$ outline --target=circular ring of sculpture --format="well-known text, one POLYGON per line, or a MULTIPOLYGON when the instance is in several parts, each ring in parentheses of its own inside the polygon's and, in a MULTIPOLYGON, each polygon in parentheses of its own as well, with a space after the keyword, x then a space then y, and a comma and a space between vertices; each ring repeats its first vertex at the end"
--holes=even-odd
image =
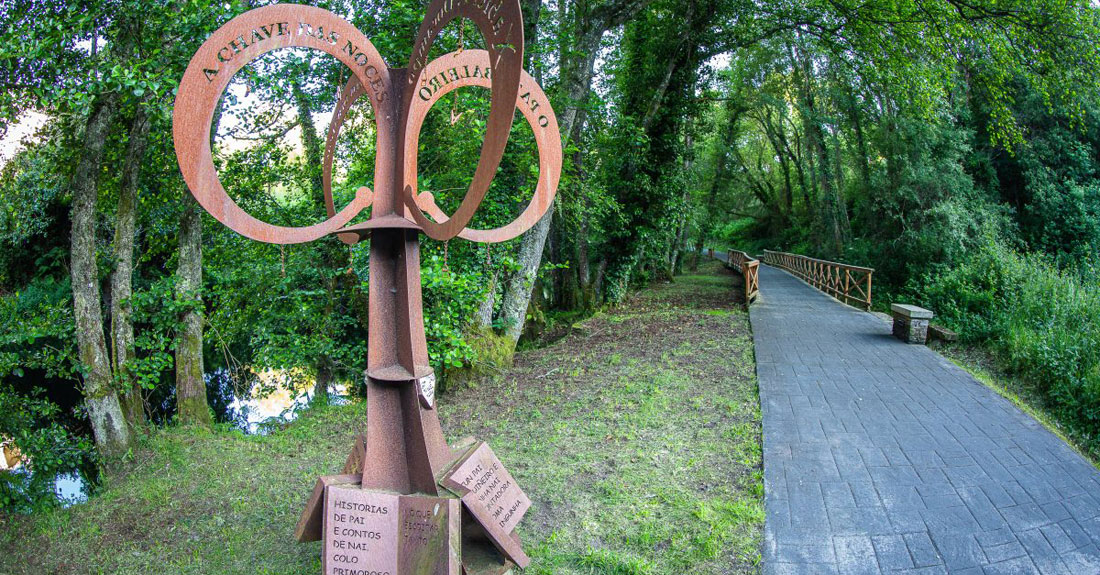
MULTIPOLYGON (((340 212, 321 223, 305 227, 282 227, 258 220, 243 210, 225 191, 213 163, 210 132, 214 115, 222 95, 235 73, 261 55, 279 48, 302 47, 318 49, 335 57, 350 68, 369 94, 379 122, 378 150, 391 149, 395 135, 389 70, 374 46, 363 34, 341 18, 323 9, 297 5, 273 5, 252 10, 233 19, 208 38, 191 59, 177 93, 173 118, 173 134, 177 158, 185 181, 203 208, 219 221, 244 236, 268 243, 291 244, 313 241, 339 230, 371 204, 372 194, 368 188, 360 188, 354 200, 340 212)), ((376 182, 392 181, 392 162, 380 152, 376 161, 376 182)))
POLYGON ((340 94, 329 126, 323 159, 322 176, 322 185, 327 213, 330 218, 336 214, 332 186, 333 166, 338 138, 349 111, 354 104, 364 93, 363 85, 354 74, 345 85, 340 94))
MULTIPOLYGON (((404 203, 415 221, 429 237, 442 241, 456 237, 466 228, 486 195, 502 159, 514 117, 514 103, 518 95, 523 66, 524 32, 518 2, 477 2, 469 0, 434 0, 427 9, 410 58, 407 79, 410 88, 423 79, 425 90, 444 83, 446 78, 423 76, 432 45, 445 26, 457 18, 465 18, 474 22, 482 34, 488 51, 491 74, 491 108, 478 166, 468 190, 458 210, 444 222, 434 222, 423 214, 408 186, 402 194, 404 203)), ((405 89, 401 124, 406 134, 410 133, 412 101, 420 90, 405 89)), ((403 155, 407 158, 417 153, 406 138, 403 155)))
MULTIPOLYGON (((505 226, 491 230, 464 229, 458 237, 481 243, 499 243, 515 238, 532 228, 548 210, 553 201, 560 179, 562 160, 562 146, 557 122, 548 98, 532 77, 524 71, 521 80, 519 94, 515 105, 523 114, 533 131, 539 152, 539 178, 535 194, 525 210, 516 220, 505 226)), ((410 112, 406 141, 410 149, 417 149, 422 125, 429 111, 440 98, 457 89, 469 86, 491 87, 492 81, 489 75, 489 53, 483 50, 469 50, 459 53, 452 53, 436 59, 424 69, 427 74, 444 76, 449 80, 435 91, 421 94, 414 100, 410 112)), ((407 156, 404 167, 405 179, 419 208, 442 224, 449 220, 429 192, 417 194, 417 154, 407 156)))

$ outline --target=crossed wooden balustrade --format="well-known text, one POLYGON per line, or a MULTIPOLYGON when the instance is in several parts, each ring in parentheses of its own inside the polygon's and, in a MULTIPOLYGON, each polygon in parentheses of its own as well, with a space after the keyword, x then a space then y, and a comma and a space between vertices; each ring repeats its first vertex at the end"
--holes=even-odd
POLYGON ((729 250, 727 256, 728 265, 732 268, 740 271, 744 278, 745 300, 746 307, 751 303, 759 296, 759 268, 760 262, 751 256, 744 252, 736 250, 729 250))
POLYGON ((795 254, 765 250, 764 263, 783 269, 802 279, 812 286, 846 303, 869 310, 872 303, 872 277, 875 269, 817 259, 795 254))

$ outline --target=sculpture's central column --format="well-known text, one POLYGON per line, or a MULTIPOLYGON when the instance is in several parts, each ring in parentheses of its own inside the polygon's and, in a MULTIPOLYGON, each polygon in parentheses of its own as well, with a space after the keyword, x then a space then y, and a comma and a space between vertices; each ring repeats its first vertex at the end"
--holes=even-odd
MULTIPOLYGON (((403 130, 398 128, 393 150, 377 150, 381 161, 392 161, 391 182, 377 182, 370 223, 371 235, 369 274, 369 342, 367 384, 367 417, 366 452, 362 488, 387 489, 403 493, 438 494, 437 476, 453 458, 444 438, 434 405, 434 374, 429 364, 423 321, 419 252, 419 229, 406 217, 406 208, 398 199, 403 188, 403 130)), ((390 70, 392 102, 401 107, 406 86, 404 69, 390 70)), ((398 119, 404 115, 396 109, 398 119)))

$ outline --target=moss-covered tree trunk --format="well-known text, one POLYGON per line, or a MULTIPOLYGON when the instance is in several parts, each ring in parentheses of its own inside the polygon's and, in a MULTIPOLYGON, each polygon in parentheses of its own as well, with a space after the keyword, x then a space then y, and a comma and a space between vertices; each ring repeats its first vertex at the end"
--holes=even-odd
POLYGON ((179 262, 177 271, 176 300, 187 304, 180 320, 180 327, 177 332, 175 361, 176 366, 177 417, 180 424, 212 426, 212 417, 208 406, 204 373, 203 342, 204 332, 203 327, 204 319, 202 294, 202 231, 201 208, 190 193, 183 193, 179 224, 179 262))
POLYGON ((729 158, 736 152, 736 141, 739 134, 738 128, 743 114, 745 110, 742 101, 731 100, 726 103, 727 116, 725 120, 726 124, 721 134, 720 147, 717 155, 713 178, 709 184, 705 204, 706 220, 701 227, 699 239, 696 244, 691 267, 692 271, 697 270, 702 254, 708 243, 713 239, 719 225, 718 198, 719 191, 723 189, 730 176, 729 158))
MULTIPOLYGON (((176 369, 177 421, 183 425, 209 426, 213 424, 206 392, 203 349, 204 343, 204 321, 202 291, 202 229, 201 208, 190 192, 185 190, 181 201, 178 236, 178 264, 175 290, 177 301, 187 304, 181 313, 176 336, 175 365, 176 369)), ((209 147, 214 148, 214 141, 220 125, 222 105, 219 101, 212 124, 209 147)))
POLYGON ((109 93, 96 98, 87 120, 80 158, 71 183, 72 204, 71 255, 71 276, 78 351, 84 375, 84 395, 95 440, 100 451, 108 455, 117 454, 129 448, 132 437, 120 404, 113 377, 103 323, 96 251, 96 205, 99 175, 102 169, 103 153, 110 126, 117 112, 118 102, 117 94, 109 93))
POLYGON ((132 295, 133 255, 135 240, 136 205, 141 171, 149 129, 149 120, 142 101, 138 106, 131 125, 124 164, 116 217, 114 244, 115 268, 111 276, 111 330, 114 370, 119 381, 120 399, 127 421, 133 426, 142 426, 145 422, 145 410, 141 392, 129 371, 135 356, 135 344, 131 300, 132 295))
MULTIPOLYGON (((690 203, 691 195, 690 187, 686 187, 681 198, 683 207, 675 217, 675 231, 673 243, 669 248, 667 259, 667 272, 670 277, 674 277, 679 273, 682 266, 682 257, 687 230, 690 220, 688 207, 690 203)), ((685 174, 691 174, 694 166, 694 121, 689 120, 686 125, 684 135, 684 145, 683 170, 685 174)))

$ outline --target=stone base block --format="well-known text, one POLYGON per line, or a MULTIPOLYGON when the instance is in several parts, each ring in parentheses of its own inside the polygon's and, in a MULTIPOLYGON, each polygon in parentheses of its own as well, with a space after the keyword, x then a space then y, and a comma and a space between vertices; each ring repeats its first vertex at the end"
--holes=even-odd
POLYGON ((929 328, 929 337, 931 340, 935 340, 943 342, 954 342, 958 340, 958 335, 954 332, 942 326, 931 325, 929 328))
POLYGON ((455 498, 407 495, 362 489, 358 486, 328 485, 325 490, 322 567, 324 575, 356 575, 364 573, 377 573, 381 575, 461 575, 461 532, 462 510, 460 499, 455 498))
POLYGON ((927 340, 929 324, 929 320, 913 319, 895 316, 893 322, 893 332, 894 336, 908 343, 915 344, 925 344, 927 340))
POLYGON ((929 324, 934 312, 915 306, 902 304, 892 304, 891 309, 893 320, 893 333, 895 337, 912 344, 927 344, 929 324))

